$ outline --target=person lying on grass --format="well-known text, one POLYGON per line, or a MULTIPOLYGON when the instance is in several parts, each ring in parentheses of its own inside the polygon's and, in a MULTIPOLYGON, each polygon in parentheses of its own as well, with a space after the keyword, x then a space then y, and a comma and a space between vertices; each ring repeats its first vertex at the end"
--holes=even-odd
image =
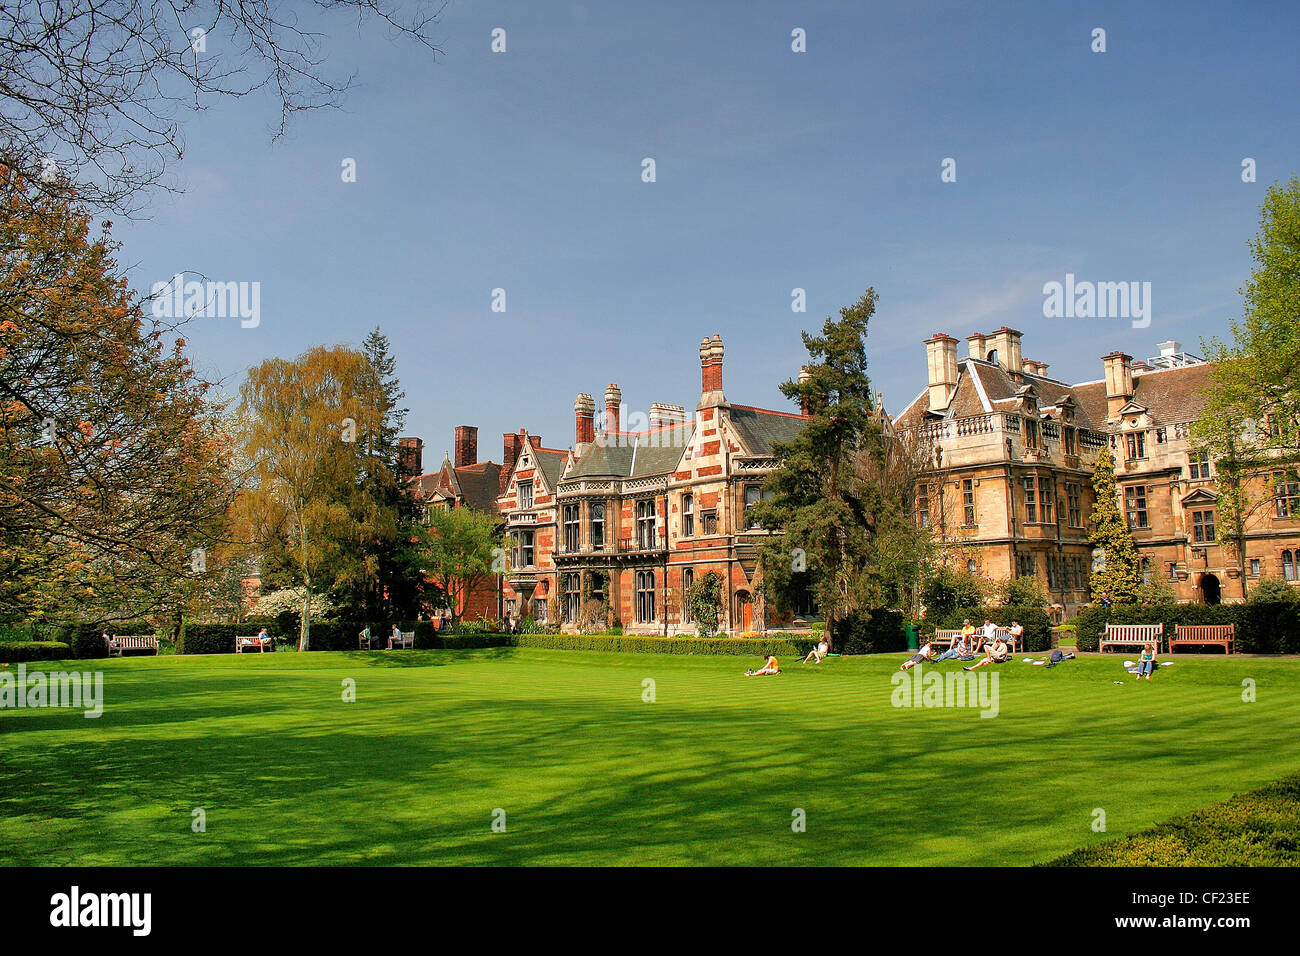
POLYGON ((755 670, 747 670, 744 676, 760 676, 775 675, 780 673, 778 661, 776 657, 769 654, 762 668, 755 670))
POLYGON ((1136 679, 1140 680, 1144 678, 1149 681, 1156 662, 1156 649, 1154 643, 1147 643, 1139 660, 1136 679))
POLYGON ((807 663, 811 660, 816 663, 820 663, 824 659, 828 652, 828 645, 824 637, 809 653, 802 663, 807 663))
POLYGON ((1008 658, 1009 652, 1008 646, 1004 639, 999 636, 987 647, 985 659, 973 665, 965 666, 963 670, 972 671, 988 664, 1005 662, 1008 658))
POLYGON ((1070 660, 1075 659, 1076 655, 1072 652, 1063 650, 1058 648, 1051 651, 1049 657, 1040 657, 1036 659, 1025 658, 1025 660, 1031 663, 1035 666, 1045 666, 1052 667, 1066 660, 1070 660))
POLYGON ((931 643, 928 642, 899 667, 901 671, 906 671, 924 661, 934 661, 934 653, 931 643))
POLYGON ((968 639, 963 634, 949 649, 938 656, 935 660, 936 663, 951 659, 956 659, 965 661, 974 659, 974 654, 970 646, 968 639))

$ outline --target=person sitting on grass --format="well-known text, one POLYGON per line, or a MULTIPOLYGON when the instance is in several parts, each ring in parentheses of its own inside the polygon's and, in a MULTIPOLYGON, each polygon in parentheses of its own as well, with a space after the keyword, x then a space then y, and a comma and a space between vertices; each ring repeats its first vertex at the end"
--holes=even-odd
POLYGON ((1005 640, 1000 636, 995 638, 986 650, 986 658, 973 665, 962 667, 966 671, 972 671, 988 664, 1005 662, 1009 655, 1009 649, 1005 640))
POLYGON ((777 659, 774 655, 769 654, 766 659, 763 667, 757 670, 747 670, 744 676, 760 676, 775 675, 780 673, 779 666, 777 659))
POLYGON ((1136 679, 1140 680, 1144 678, 1149 681, 1156 662, 1156 649, 1154 643, 1147 643, 1144 648, 1138 666, 1136 679))
POLYGON ((924 661, 935 661, 932 644, 928 642, 914 654, 899 666, 901 671, 906 671, 924 661))
POLYGON ((819 642, 809 653, 802 663, 807 663, 811 660, 816 663, 820 663, 824 659, 828 652, 828 644, 824 636, 819 642))
POLYGON ((963 633, 951 646, 948 650, 939 655, 935 660, 935 664, 949 659, 972 660, 974 656, 967 638, 963 633))

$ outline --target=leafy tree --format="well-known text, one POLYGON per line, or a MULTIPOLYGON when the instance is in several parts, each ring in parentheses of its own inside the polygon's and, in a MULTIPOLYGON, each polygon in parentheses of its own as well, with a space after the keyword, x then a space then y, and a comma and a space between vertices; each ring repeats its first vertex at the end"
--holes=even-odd
POLYGON ((1008 578, 1000 584, 999 592, 1004 605, 1022 607, 1028 606, 1045 607, 1048 603, 1048 597, 1037 575, 1008 578))
POLYGON ((1114 603, 1135 603, 1142 581, 1140 560, 1124 515, 1119 510, 1113 461, 1107 448, 1102 448, 1097 458, 1092 482, 1095 496, 1095 503, 1090 517, 1094 527, 1090 540, 1104 552, 1104 565, 1091 571, 1090 588, 1094 601, 1106 593, 1114 603))
POLYGON ((878 296, 870 288, 855 304, 841 308, 838 319, 827 317, 819 335, 801 335, 811 360, 798 380, 781 384, 782 394, 809 407, 810 419, 793 440, 772 447, 779 463, 764 483, 771 497, 756 507, 754 515, 763 526, 781 531, 759 549, 766 597, 770 597, 778 610, 789 610, 798 573, 806 570, 811 594, 825 617, 828 641, 833 640, 834 622, 850 612, 876 605, 887 588, 875 567, 877 535, 883 519, 895 506, 876 477, 888 460, 881 417, 873 402, 868 376, 865 339, 878 296))
POLYGON ((443 601, 456 615, 456 610, 473 590, 503 568, 504 554, 500 546, 498 522, 494 515, 467 508, 452 508, 447 510, 431 512, 428 526, 417 525, 414 531, 416 539, 412 545, 422 577, 434 590, 438 600, 443 601))
POLYGON ((225 533, 226 511, 235 489, 229 471, 233 445, 207 383, 194 374, 181 339, 146 317, 115 260, 107 222, 101 235, 92 239, 89 214, 69 198, 35 190, 21 177, 0 166, 0 618, 124 620, 169 612, 193 587, 225 533))
POLYGON ((721 608, 721 590, 723 579, 717 571, 709 571, 697 579, 687 588, 685 598, 685 608, 696 623, 698 637, 712 637, 717 634, 721 608))
POLYGON ((361 385, 368 369, 364 354, 344 347, 316 347, 294 360, 270 359, 252 369, 241 391, 240 416, 245 453, 251 463, 250 486, 240 501, 240 512, 249 538, 260 548, 264 585, 303 588, 299 650, 308 650, 313 596, 352 587, 372 581, 376 572, 374 557, 365 550, 366 543, 391 535, 391 518, 360 490, 362 460, 357 440, 376 427, 378 411, 363 400, 361 385))
POLYGON ((935 619, 959 609, 983 606, 991 591, 991 585, 985 578, 964 569, 941 567, 925 583, 922 590, 922 598, 928 619, 935 619))
POLYGON ((1281 577, 1269 576, 1260 578, 1250 590, 1248 601, 1255 603, 1274 603, 1282 601, 1291 602, 1300 601, 1300 590, 1294 587, 1281 577))
POLYGON ((1272 493, 1258 493, 1271 467, 1294 468, 1300 457, 1300 334, 1300 178, 1294 177, 1284 186, 1270 186, 1261 210, 1260 232, 1248 243, 1256 264, 1243 291, 1243 318, 1232 322, 1234 341, 1229 345, 1215 338, 1202 345, 1207 357, 1214 363, 1201 417, 1193 426, 1193 438, 1212 455, 1216 468, 1218 492, 1216 539, 1236 556, 1243 597, 1247 595, 1246 548, 1248 524, 1259 509, 1273 499, 1272 493))

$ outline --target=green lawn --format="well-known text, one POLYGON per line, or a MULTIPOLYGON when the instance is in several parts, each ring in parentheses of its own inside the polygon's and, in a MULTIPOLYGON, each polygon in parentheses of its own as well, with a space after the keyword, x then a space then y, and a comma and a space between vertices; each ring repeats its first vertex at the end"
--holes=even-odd
POLYGON ((1294 742, 1300 735, 1300 659, 1181 657, 1150 681, 1134 682, 1115 658, 1076 660, 1050 670, 1012 662, 1000 668, 999 715, 985 720, 976 709, 891 707, 891 679, 903 655, 832 659, 821 667, 787 663, 780 677, 745 679, 749 659, 502 649, 144 658, 78 662, 104 671, 106 706, 99 720, 68 710, 0 710, 0 864, 1030 864, 1131 832, 1281 777, 1298 766, 1294 742), (207 832, 191 833, 192 809, 206 810, 207 832), (1242 679, 1255 680, 1258 702, 1242 702, 1242 679), (806 811, 806 833, 791 832, 793 809, 806 811), (356 680, 356 703, 340 700, 346 677, 356 680), (1105 810, 1107 833, 1093 833, 1094 808, 1105 810), (490 828, 496 807, 506 810, 506 832, 490 828), (644 678, 655 680, 656 702, 642 702, 644 678))

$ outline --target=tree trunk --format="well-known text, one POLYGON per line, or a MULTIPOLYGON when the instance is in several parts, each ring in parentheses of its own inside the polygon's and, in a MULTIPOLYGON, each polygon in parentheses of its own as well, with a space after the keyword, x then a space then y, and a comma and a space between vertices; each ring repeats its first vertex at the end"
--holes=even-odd
POLYGON ((300 626, 300 638, 298 648, 299 652, 305 652, 309 650, 310 632, 310 588, 304 588, 304 594, 300 626))

